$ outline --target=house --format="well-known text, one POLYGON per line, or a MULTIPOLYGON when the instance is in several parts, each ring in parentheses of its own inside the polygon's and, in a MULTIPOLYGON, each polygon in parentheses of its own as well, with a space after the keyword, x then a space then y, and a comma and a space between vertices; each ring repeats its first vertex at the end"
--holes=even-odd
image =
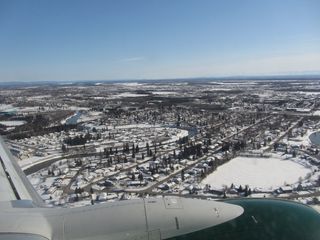
POLYGON ((297 187, 297 191, 309 190, 313 188, 314 188, 313 184, 309 182, 305 182, 307 183, 300 183, 297 187))
POLYGON ((290 186, 282 186, 284 187, 280 187, 279 189, 281 193, 291 193, 293 190, 294 189, 290 186))

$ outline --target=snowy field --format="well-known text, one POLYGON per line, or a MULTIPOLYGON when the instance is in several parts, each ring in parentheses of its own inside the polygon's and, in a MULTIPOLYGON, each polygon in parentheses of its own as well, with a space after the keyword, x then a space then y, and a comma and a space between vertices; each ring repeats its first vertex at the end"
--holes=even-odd
POLYGON ((114 129, 112 128, 121 129, 129 129, 133 128, 131 129, 140 128, 154 128, 158 127, 158 128, 162 126, 159 124, 152 125, 150 124, 130 124, 128 125, 124 125, 114 126, 116 127, 111 126, 111 128, 109 125, 108 129, 114 129))
POLYGON ((13 126, 20 126, 26 123, 26 121, 0 121, 0 125, 1 124, 5 126, 10 126, 8 127, 13 126))
POLYGON ((178 93, 177 92, 169 91, 152 91, 151 93, 155 95, 177 95, 178 93))
POLYGON ((150 96, 147 94, 139 94, 127 92, 123 93, 122 93, 112 96, 115 98, 131 97, 141 97, 150 96))
POLYGON ((259 158, 237 157, 222 166, 218 167, 218 169, 203 180, 201 184, 209 184, 213 187, 221 189, 225 185, 229 187, 232 183, 239 186, 240 185, 244 186, 248 184, 250 188, 256 188, 270 190, 288 184, 292 184, 298 182, 300 177, 304 178, 311 170, 293 161, 281 159, 281 156, 273 155, 269 158, 259 158))

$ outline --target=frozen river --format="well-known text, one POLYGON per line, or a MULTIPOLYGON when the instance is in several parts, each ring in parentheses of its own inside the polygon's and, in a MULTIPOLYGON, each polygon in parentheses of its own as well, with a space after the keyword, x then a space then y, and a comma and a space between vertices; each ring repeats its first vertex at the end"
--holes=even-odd
POLYGON ((319 147, 320 143, 320 132, 316 132, 312 133, 309 137, 310 141, 313 143, 311 144, 318 145, 319 147))

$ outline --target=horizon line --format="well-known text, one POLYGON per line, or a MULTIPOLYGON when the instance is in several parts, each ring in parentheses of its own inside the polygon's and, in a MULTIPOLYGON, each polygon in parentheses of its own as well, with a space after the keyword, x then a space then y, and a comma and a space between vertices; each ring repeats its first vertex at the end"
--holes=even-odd
POLYGON ((17 84, 22 83, 20 84, 45 83, 66 83, 89 82, 113 82, 140 81, 138 82, 145 81, 166 81, 199 80, 203 79, 204 80, 251 80, 290 80, 290 78, 294 78, 293 80, 299 80, 295 78, 310 78, 310 80, 320 79, 320 73, 307 73, 305 74, 302 73, 298 74, 277 74, 245 75, 239 75, 217 76, 210 76, 188 77, 164 78, 147 78, 115 79, 88 79, 66 80, 24 80, 4 81, 0 81, 1 86, 3 84, 9 85, 12 84, 17 84))

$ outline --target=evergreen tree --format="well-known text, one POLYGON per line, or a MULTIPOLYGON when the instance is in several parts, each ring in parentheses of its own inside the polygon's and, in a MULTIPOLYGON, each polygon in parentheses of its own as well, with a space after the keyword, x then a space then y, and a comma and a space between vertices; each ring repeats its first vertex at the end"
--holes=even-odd
POLYGON ((140 182, 142 182, 144 178, 143 179, 143 175, 140 171, 138 178, 140 182))
POLYGON ((181 173, 181 178, 183 182, 185 179, 184 173, 185 174, 184 170, 182 170, 181 173))
POLYGON ((297 154, 296 151, 293 151, 292 153, 292 157, 295 158, 297 154))
POLYGON ((62 144, 62 152, 66 152, 67 150, 67 148, 65 144, 62 144))

